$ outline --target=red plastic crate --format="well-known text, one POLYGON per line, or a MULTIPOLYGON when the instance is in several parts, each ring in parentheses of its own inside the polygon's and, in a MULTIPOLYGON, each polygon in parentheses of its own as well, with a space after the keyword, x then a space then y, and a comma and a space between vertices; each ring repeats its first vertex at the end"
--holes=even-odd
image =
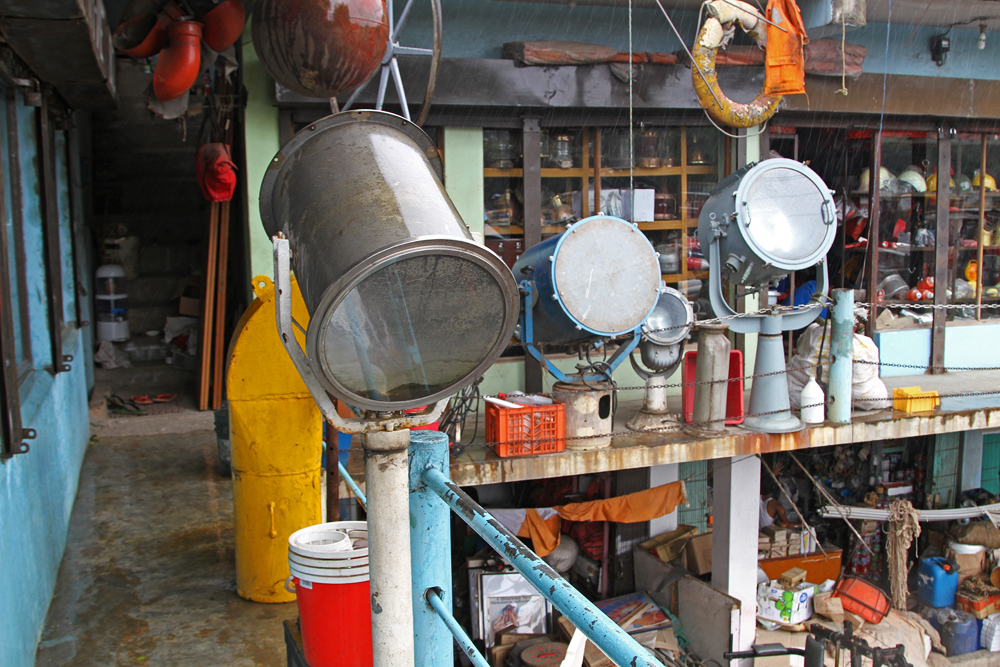
MULTIPOLYGON (((697 350, 690 350, 685 353, 682 369, 682 382, 686 385, 682 389, 682 411, 686 422, 690 424, 693 420, 695 386, 688 384, 696 381, 697 350)), ((741 424, 744 420, 744 382, 740 380, 727 383, 726 425, 734 425, 741 424)), ((730 350, 729 378, 743 378, 743 355, 741 350, 730 350)))
POLYGON ((505 408, 486 402, 486 441, 490 443, 501 443, 492 446, 495 452, 499 457, 505 457, 560 452, 565 450, 565 406, 561 403, 555 402, 551 405, 537 406, 527 406, 517 409, 505 408))

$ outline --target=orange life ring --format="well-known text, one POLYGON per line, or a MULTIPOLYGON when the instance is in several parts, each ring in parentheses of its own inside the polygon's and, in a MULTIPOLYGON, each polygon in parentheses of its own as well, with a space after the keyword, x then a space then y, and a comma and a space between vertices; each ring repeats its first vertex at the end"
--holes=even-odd
MULTIPOLYGON (((694 89, 700 104, 712 118, 721 123, 732 127, 747 128, 762 124, 772 117, 777 110, 782 97, 766 95, 762 90, 753 101, 746 103, 734 102, 725 96, 717 82, 716 59, 717 51, 724 41, 725 33, 736 23, 759 42, 763 40, 756 30, 757 25, 747 26, 747 18, 763 21, 754 9, 747 4, 745 12, 719 11, 722 19, 709 15, 700 30, 692 52, 695 66, 692 72, 694 89)), ((720 3, 713 2, 708 4, 711 15, 713 7, 720 3)), ((732 6, 728 3, 724 3, 722 9, 732 6)))

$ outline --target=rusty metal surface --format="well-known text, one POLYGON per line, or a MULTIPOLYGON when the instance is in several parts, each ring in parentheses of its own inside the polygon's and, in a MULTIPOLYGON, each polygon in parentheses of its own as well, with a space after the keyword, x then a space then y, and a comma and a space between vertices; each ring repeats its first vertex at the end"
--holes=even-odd
POLYGON ((385 4, 380 0, 334 0, 322 3, 311 0, 259 0, 254 8, 252 26, 253 42, 262 63, 272 78, 300 94, 327 98, 351 91, 369 79, 380 66, 388 44, 389 28, 385 4))

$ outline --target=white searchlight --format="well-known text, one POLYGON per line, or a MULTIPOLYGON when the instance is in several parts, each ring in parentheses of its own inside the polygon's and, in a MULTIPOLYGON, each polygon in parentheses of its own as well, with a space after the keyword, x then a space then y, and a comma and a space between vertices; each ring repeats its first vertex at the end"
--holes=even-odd
POLYGON ((364 433, 374 665, 415 666, 410 539, 408 451, 411 427, 432 423, 444 410, 448 397, 481 376, 509 343, 517 323, 518 288, 509 269, 494 253, 475 242, 444 189, 440 156, 430 138, 406 119, 384 112, 354 111, 331 115, 298 132, 273 159, 262 182, 260 205, 263 223, 274 244, 277 324, 281 341, 326 420, 341 433, 364 433), (291 319, 292 267, 311 319, 305 332, 291 319), (333 396, 365 414, 349 420, 338 416, 333 396), (297 330, 305 334, 305 350, 300 346, 297 330), (404 411, 429 406, 414 415, 404 411))
POLYGON ((354 407, 383 413, 422 407, 446 399, 483 374, 503 352, 517 324, 518 291, 510 271, 493 252, 475 242, 442 186, 441 161, 433 142, 419 128, 397 116, 385 112, 358 111, 331 115, 300 131, 279 151, 263 179, 260 204, 264 226, 270 235, 287 238, 292 262, 311 319, 306 336, 307 364, 324 391, 354 407))
POLYGON ((735 318, 727 322, 731 331, 738 333, 759 333, 748 416, 741 425, 747 429, 770 433, 785 433, 800 430, 804 424, 790 412, 782 332, 805 327, 819 316, 828 288, 828 273, 825 258, 836 236, 836 211, 831 192, 819 176, 805 165, 789 159, 775 158, 745 167, 722 181, 705 204, 699 216, 698 234, 703 249, 708 251, 710 269, 708 298, 717 317, 736 316, 735 312, 725 300, 722 281, 747 287, 761 294, 763 313, 735 318), (793 312, 767 305, 767 287, 790 272, 809 268, 816 266, 817 289, 809 303, 793 312))

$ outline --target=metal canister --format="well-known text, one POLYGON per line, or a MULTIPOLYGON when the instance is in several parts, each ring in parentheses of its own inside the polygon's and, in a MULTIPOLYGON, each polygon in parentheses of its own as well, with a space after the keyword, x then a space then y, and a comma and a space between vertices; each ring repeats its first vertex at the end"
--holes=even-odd
POLYGON ((693 414, 693 423, 704 431, 722 431, 725 427, 726 409, 729 373, 729 360, 731 345, 727 335, 728 325, 721 323, 701 324, 699 331, 696 373, 696 381, 693 414))

